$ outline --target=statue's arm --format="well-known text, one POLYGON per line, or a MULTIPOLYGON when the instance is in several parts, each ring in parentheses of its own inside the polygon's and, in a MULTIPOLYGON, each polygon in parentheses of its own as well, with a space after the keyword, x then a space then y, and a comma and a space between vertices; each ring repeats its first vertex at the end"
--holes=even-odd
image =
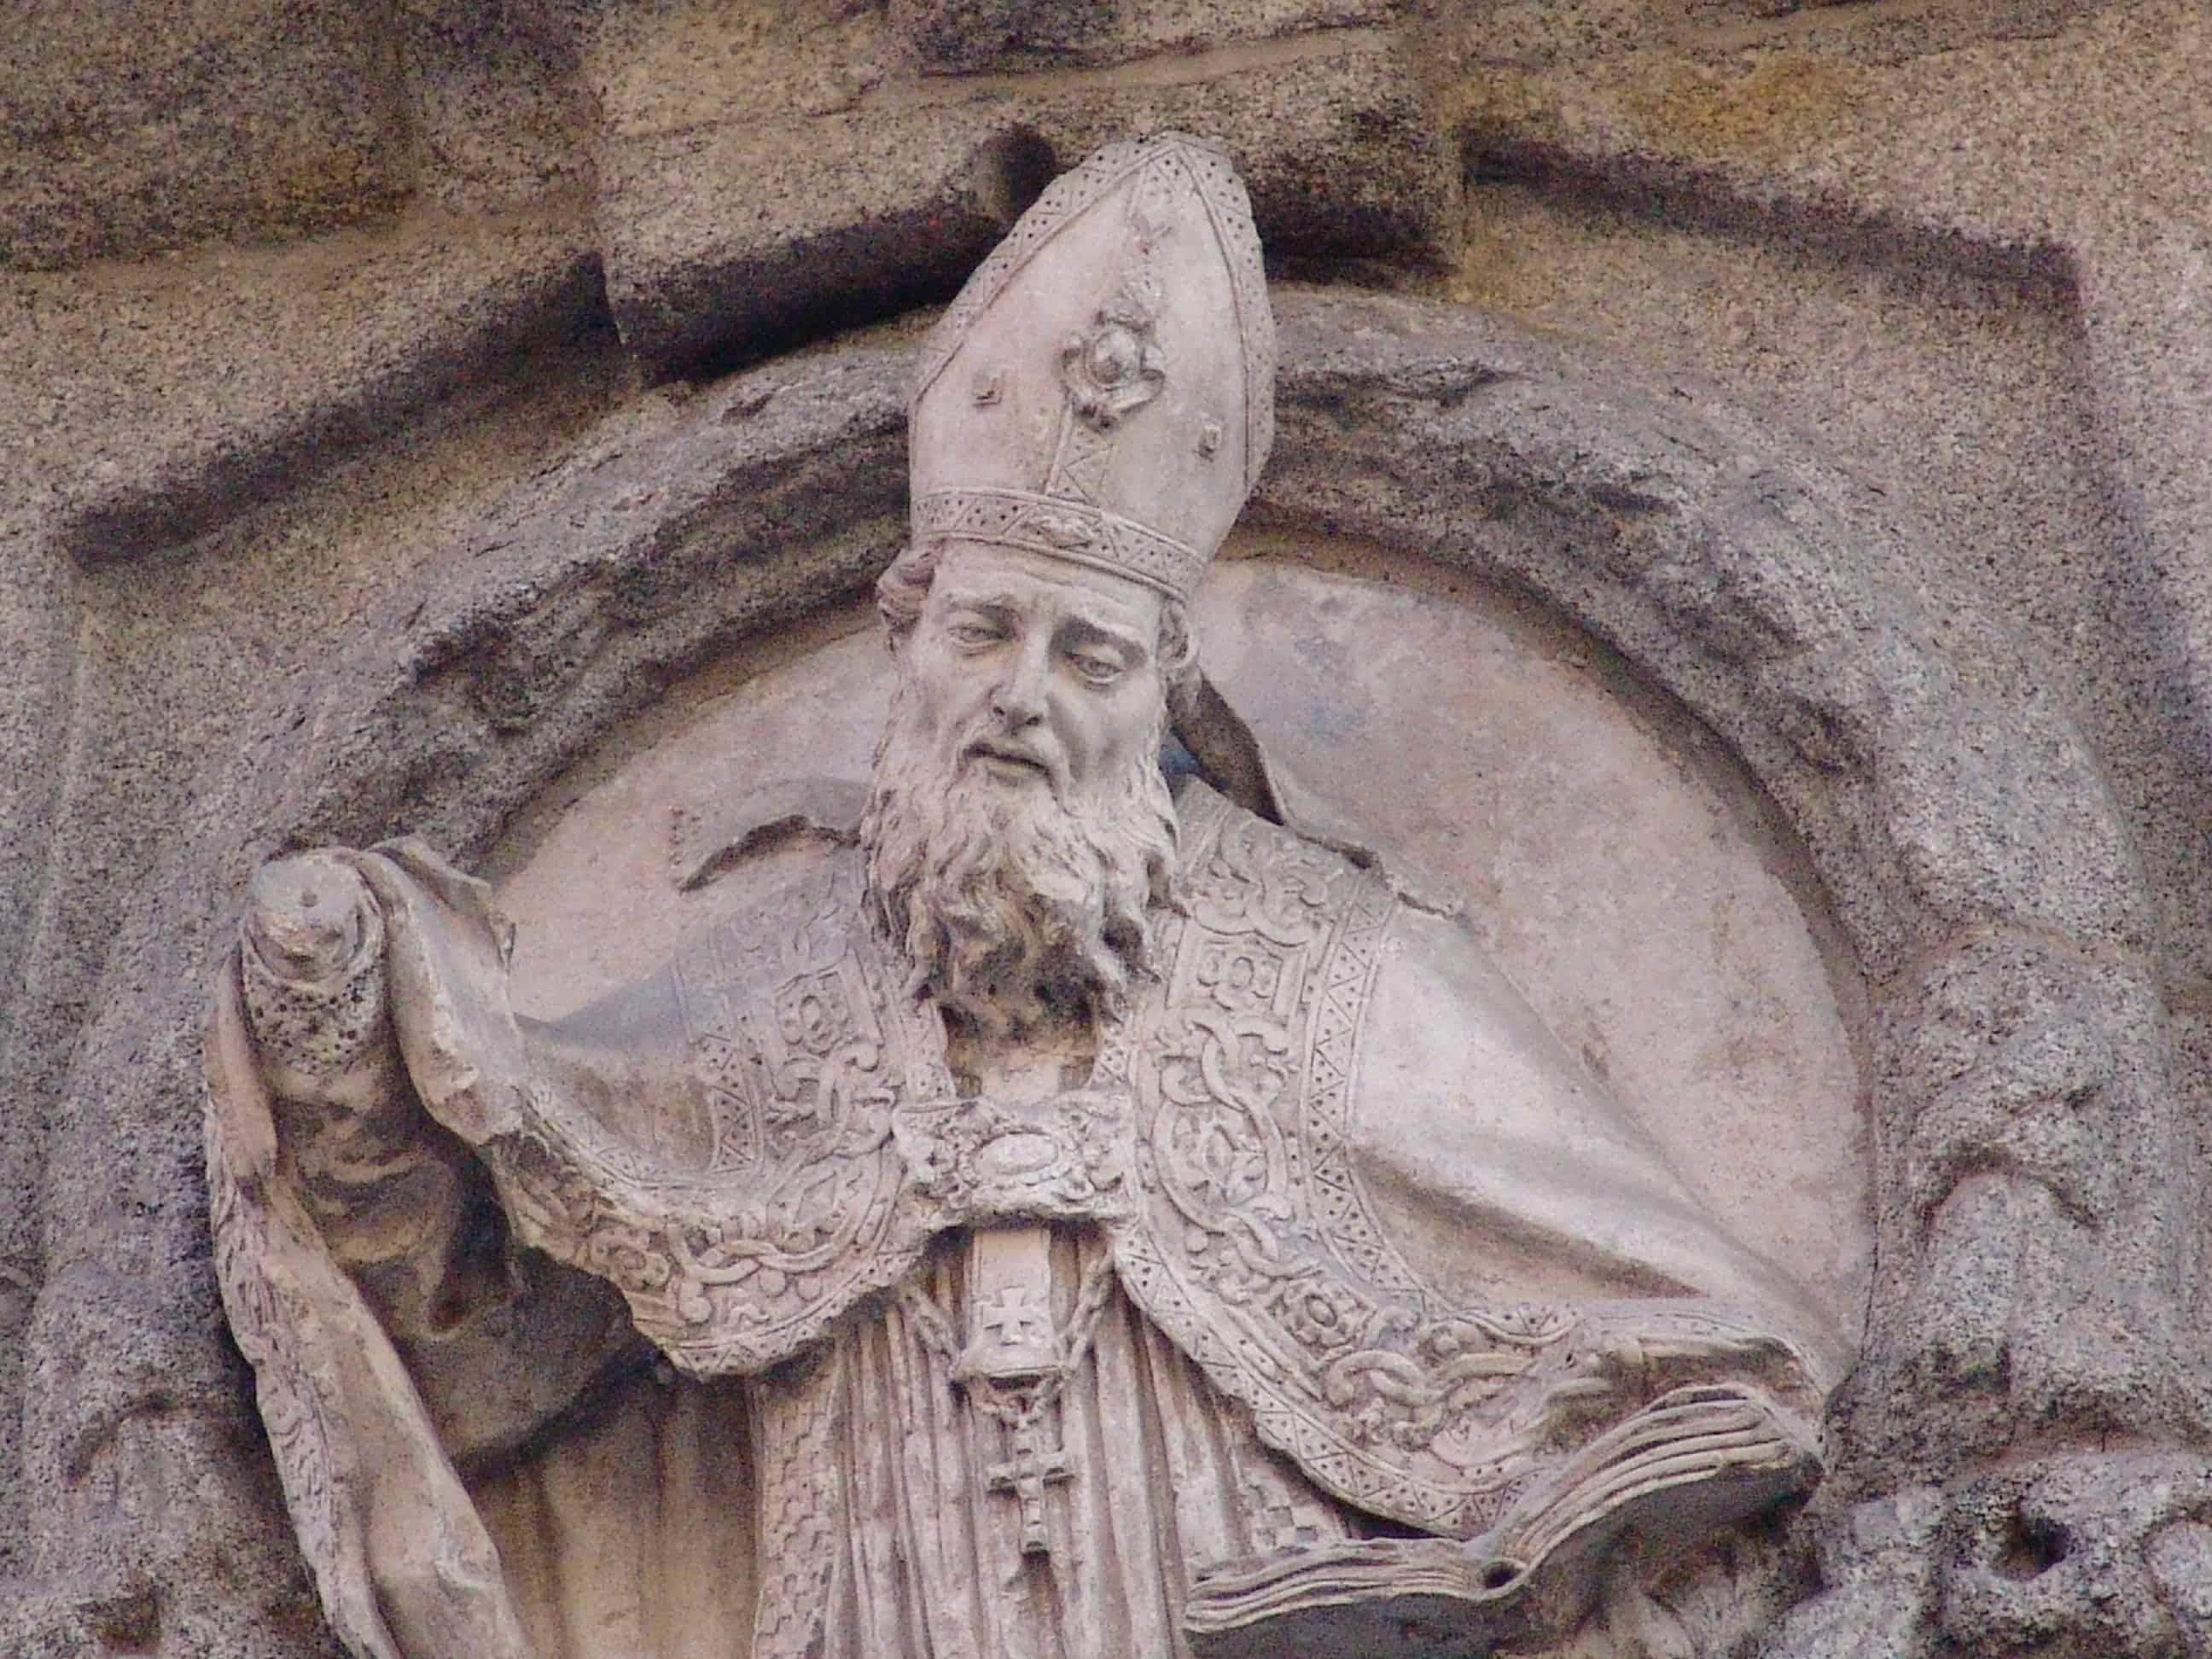
POLYGON ((483 1194, 464 1149, 425 1115, 408 1079, 391 1025, 385 921, 349 854, 319 851, 272 862, 256 875, 240 931, 238 968, 241 1000, 271 1104, 282 1171, 295 1185, 331 1254, 361 1286, 386 1328, 398 1334, 425 1328, 488 1272, 484 1243, 471 1218, 483 1194))
MULTIPOLYGON (((329 850, 298 855, 266 866, 252 884, 237 955, 240 997, 270 1105, 279 1177, 292 1184, 328 1253, 344 1271, 399 1351, 448 1451, 461 1461, 503 1449, 529 1435, 639 1350, 616 1295, 605 1284, 514 1248, 487 1170, 464 1141, 426 1111, 399 1035, 405 1020, 447 1023, 441 1041, 457 1054, 471 1047, 467 995, 442 997, 437 1008, 395 1006, 395 998, 423 998, 423 987, 404 966, 420 943, 394 937, 422 919, 391 916, 378 890, 399 878, 369 856, 329 850)), ((503 966, 495 982, 465 988, 505 1010, 503 966)), ((510 1024, 484 1034, 495 1048, 510 1024)))

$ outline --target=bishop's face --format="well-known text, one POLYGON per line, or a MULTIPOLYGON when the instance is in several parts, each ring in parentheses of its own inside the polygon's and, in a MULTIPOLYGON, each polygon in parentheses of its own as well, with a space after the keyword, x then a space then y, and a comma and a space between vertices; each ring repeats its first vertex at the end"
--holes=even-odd
POLYGON ((943 550, 919 616, 899 639, 900 683, 879 750, 861 831, 872 904, 910 964, 914 989, 927 992, 947 1014, 994 1038, 1018 1038, 1053 1021, 1124 1006, 1131 984, 1152 967, 1151 910, 1171 901, 1177 849, 1173 799, 1157 763, 1165 702, 1158 650, 1164 601, 1139 583, 1018 551, 969 542, 943 550))
POLYGON ((945 550, 923 611, 902 650, 920 725, 949 778, 986 780, 1009 791, 1044 789, 1070 811, 1086 811, 1157 742, 1164 693, 1157 657, 1163 599, 1147 586, 1100 571, 988 544, 963 543, 945 550))

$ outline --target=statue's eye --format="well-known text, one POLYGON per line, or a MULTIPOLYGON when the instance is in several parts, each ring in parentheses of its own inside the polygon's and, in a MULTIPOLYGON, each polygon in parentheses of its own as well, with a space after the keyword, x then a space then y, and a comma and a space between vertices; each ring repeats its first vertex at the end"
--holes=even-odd
POLYGON ((1072 659, 1078 674, 1089 684, 1103 686, 1112 684, 1124 673, 1124 665, 1116 659, 1095 653, 1076 653, 1072 659))
POLYGON ((964 647, 979 647, 993 643, 1000 637, 1000 629, 988 623, 973 619, 952 623, 947 630, 955 642, 964 647))

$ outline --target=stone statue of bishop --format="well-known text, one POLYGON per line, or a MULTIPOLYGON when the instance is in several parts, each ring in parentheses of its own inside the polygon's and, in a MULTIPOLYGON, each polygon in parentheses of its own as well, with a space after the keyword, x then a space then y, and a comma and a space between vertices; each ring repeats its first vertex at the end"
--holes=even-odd
POLYGON ((878 589, 898 682, 855 846, 602 1002, 550 1024, 516 1017, 507 990, 510 933, 482 887, 414 841, 288 858, 260 872, 209 1027, 210 1179, 219 1272, 331 1624, 361 1659, 1097 1659, 1242 1653, 1480 1651, 1569 1634, 1640 1550, 1692 1547, 1817 1479, 1816 1419, 1838 1353, 1801 1291, 1725 1233, 1441 905, 1343 836, 1320 836, 1200 667, 1187 605, 1267 455, 1275 344, 1259 247, 1243 187, 1213 147, 1172 134, 1105 149, 1053 185, 969 283, 926 346, 912 405, 913 538, 878 589))

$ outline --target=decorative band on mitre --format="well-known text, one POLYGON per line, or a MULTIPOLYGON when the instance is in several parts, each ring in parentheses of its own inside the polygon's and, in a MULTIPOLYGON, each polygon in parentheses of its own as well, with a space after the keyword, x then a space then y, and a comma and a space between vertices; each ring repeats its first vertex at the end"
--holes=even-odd
POLYGON ((1171 598, 1188 600, 1194 590, 1208 561, 1206 555, 1140 524, 1090 504, 1011 489, 978 489, 931 491, 914 503, 911 520, 918 539, 949 538, 1012 547, 1093 568, 1146 584, 1171 598))

